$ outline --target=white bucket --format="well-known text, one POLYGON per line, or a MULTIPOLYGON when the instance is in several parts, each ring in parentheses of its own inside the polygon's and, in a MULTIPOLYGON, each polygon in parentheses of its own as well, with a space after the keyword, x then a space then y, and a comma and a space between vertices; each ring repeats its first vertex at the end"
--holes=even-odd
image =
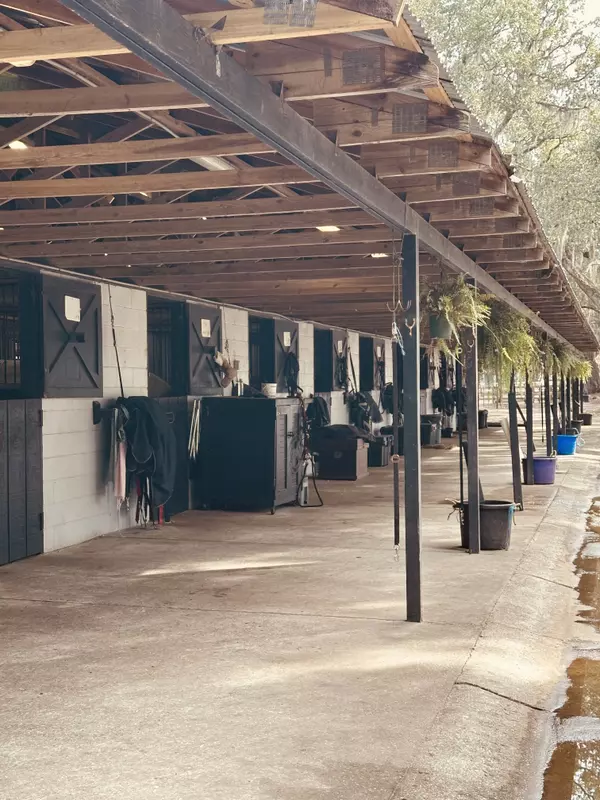
POLYGON ((263 383, 262 386, 262 393, 268 397, 277 397, 277 383, 263 383))

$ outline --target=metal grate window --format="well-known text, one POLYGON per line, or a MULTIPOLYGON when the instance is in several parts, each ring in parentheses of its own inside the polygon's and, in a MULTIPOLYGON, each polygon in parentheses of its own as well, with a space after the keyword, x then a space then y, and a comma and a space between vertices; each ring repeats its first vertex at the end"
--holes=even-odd
POLYGON ((469 194, 477 194, 480 190, 481 183, 479 173, 475 172, 468 173, 460 173, 452 175, 452 187, 454 195, 459 196, 469 194))
POLYGON ((362 48, 355 50, 344 50, 342 57, 342 80, 344 85, 352 85, 381 83, 383 78, 382 61, 382 52, 381 48, 362 48))
POLYGON ((265 0, 263 20, 264 24, 269 25, 286 25, 297 27, 312 28, 314 25, 318 0, 265 0))
POLYGON ((426 103, 403 103, 393 105, 392 114, 392 133, 396 134, 405 133, 417 133, 426 132, 428 107, 426 103))
POLYGON ((19 306, 19 287, 17 281, 11 281, 4 283, 0 283, 0 387, 21 387, 21 358, 20 335, 19 306))
POLYGON ((439 142, 433 142, 429 145, 428 154, 428 167, 454 168, 459 166, 459 144, 455 141, 441 141, 439 142))

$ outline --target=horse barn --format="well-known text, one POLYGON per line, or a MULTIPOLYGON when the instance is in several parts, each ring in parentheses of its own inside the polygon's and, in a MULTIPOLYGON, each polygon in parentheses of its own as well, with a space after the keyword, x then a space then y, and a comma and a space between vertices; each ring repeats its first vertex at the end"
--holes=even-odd
POLYGON ((543 363, 540 374, 512 378, 507 405, 485 393, 494 382, 479 369, 477 327, 490 311, 444 333, 434 330, 432 295, 450 285, 475 308, 487 302, 521 321, 536 342, 580 361, 600 348, 519 177, 458 95, 418 20, 394 0, 231 0, 0 0, 0 177, 4 185, 0 224, 0 630, 2 634, 0 736, 4 797, 25 800, 84 798, 247 800, 441 800, 538 797, 547 756, 555 688, 563 678, 576 609, 572 561, 598 474, 600 442, 592 425, 579 454, 560 459, 553 483, 534 481, 535 453, 556 465, 556 446, 582 418, 587 394, 582 375, 543 363), (487 501, 505 509, 505 543, 492 551, 484 543, 487 501))

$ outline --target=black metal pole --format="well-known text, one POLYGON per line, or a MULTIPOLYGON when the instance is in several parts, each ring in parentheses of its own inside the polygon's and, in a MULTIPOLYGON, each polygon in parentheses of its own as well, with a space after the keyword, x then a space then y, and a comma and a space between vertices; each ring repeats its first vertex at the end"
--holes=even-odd
POLYGON ((393 468, 393 491, 394 513, 394 546, 398 547, 400 543, 400 501, 399 468, 400 439, 399 430, 399 400, 400 396, 399 379, 399 366, 398 361, 400 357, 400 347, 398 342, 393 342, 392 349, 393 373, 393 425, 394 445, 393 468))
POLYGON ((479 438, 478 415, 478 365, 477 336, 476 331, 469 329, 464 336, 465 348, 467 403, 467 429, 468 451, 469 455, 467 467, 468 481, 469 537, 469 553, 476 554, 480 552, 480 490, 479 467, 479 438))
POLYGON ((542 386, 540 386, 539 391, 539 402, 541 419, 542 435, 542 441, 546 441, 546 433, 545 418, 546 416, 545 411, 544 394, 544 390, 542 386))
POLYGON ((406 234, 403 241, 402 292, 403 304, 406 309, 404 341, 405 345, 404 366, 404 443, 406 586, 407 620, 413 622, 422 622, 421 581, 421 488, 420 413, 420 340, 419 323, 420 319, 419 288, 419 242, 415 235, 406 234))
POLYGON ((552 400, 553 422, 553 450, 557 451, 557 437, 559 430, 559 414, 558 391, 558 380, 557 373, 553 371, 552 378, 552 400))
POLYGON ((573 417, 572 413, 571 392, 571 381, 568 377, 565 382, 566 388, 566 423, 567 427, 571 427, 571 421, 573 417))
POLYGON ((572 416, 573 420, 579 419, 581 413, 580 409, 579 386, 579 381, 576 379, 572 379, 572 416))
POLYGON ((550 380, 547 370, 544 371, 544 397, 545 419, 545 428, 546 448, 547 456, 551 456, 554 448, 553 441, 553 428, 551 416, 550 399, 550 380))
POLYGON ((526 466, 525 483, 532 486, 534 482, 533 471, 533 454, 534 450, 533 431, 533 390, 527 373, 526 376, 526 466))
POLYGON ((458 360, 456 363, 456 385, 457 407, 457 423, 459 446, 459 467, 460 489, 460 503, 464 504, 464 464, 463 460, 464 456, 463 452, 464 424, 464 417, 462 409, 463 366, 458 360))
POLYGON ((513 495, 515 504, 523 508, 523 496, 521 474, 519 439, 517 412, 517 402, 514 375, 512 375, 510 390, 508 396, 509 422, 509 427, 511 458, 513 481, 513 495))
POLYGON ((580 413, 583 414, 584 408, 584 382, 582 378, 580 381, 580 413))
POLYGON ((563 374, 561 374, 560 385, 560 399, 561 417, 560 415, 561 423, 561 433, 564 434, 566 433, 567 422, 566 415, 566 395, 565 378, 563 374))

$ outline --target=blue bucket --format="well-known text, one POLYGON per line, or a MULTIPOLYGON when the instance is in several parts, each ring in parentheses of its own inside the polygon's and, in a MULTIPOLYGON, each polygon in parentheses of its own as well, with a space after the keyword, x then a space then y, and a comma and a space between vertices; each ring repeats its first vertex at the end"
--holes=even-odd
POLYGON ((576 452, 576 447, 578 439, 578 435, 569 435, 559 434, 557 437, 557 455, 574 455, 576 452))

